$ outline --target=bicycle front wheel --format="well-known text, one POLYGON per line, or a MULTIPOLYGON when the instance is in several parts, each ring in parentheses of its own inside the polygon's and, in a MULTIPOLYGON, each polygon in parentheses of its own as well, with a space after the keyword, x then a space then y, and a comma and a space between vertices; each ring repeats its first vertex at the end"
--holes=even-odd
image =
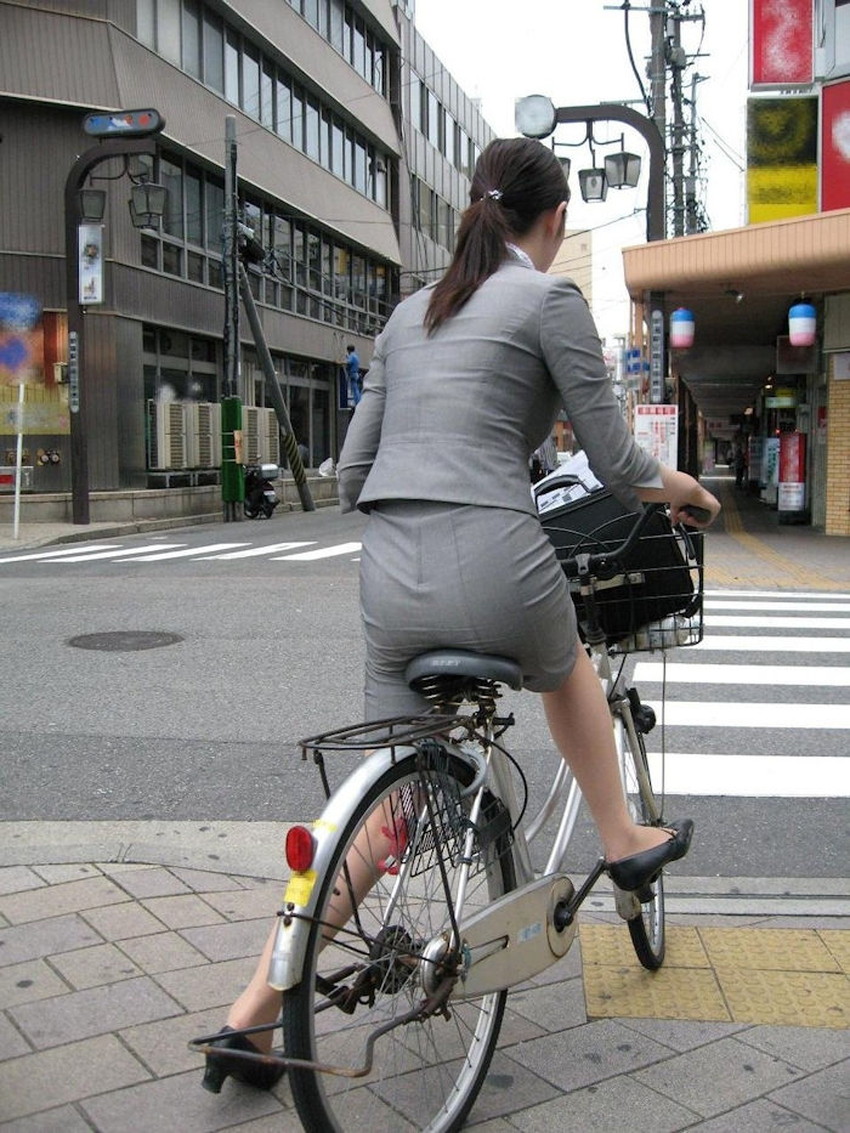
POLYGON ((317 1068, 291 1068, 290 1077, 294 1099, 304 1126, 312 1131, 421 1130, 436 1133, 459 1129, 482 1086, 498 1037, 507 993, 503 991, 468 1000, 454 997, 463 990, 459 975, 464 957, 454 943, 458 917, 472 914, 515 886, 509 824, 503 804, 486 794, 477 823, 470 820, 472 769, 437 746, 428 744, 428 752, 402 758, 373 785, 339 838, 321 888, 306 952, 302 982, 284 995, 283 1028, 287 1056, 316 1062, 317 1068), (319 1070, 318 1065, 352 1069, 365 1064, 371 1046, 371 1066, 365 1076, 352 1078, 319 1070), (454 907, 462 877, 467 878, 462 914, 454 907))
MULTIPOLYGON (((617 718, 616 727, 623 781, 630 813, 634 821, 648 825, 659 825, 661 821, 661 809, 653 793, 644 737, 636 728, 629 712, 625 719, 617 718)), ((657 970, 663 963, 665 952, 665 920, 663 874, 659 874, 657 878, 640 896, 640 912, 626 921, 634 949, 640 963, 648 970, 657 970)))

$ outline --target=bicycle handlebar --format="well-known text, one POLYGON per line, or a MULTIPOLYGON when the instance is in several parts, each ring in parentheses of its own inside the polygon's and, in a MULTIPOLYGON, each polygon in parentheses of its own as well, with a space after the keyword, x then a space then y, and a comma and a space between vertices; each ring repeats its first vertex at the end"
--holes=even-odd
POLYGON ((624 541, 617 547, 594 553, 580 552, 572 556, 560 559, 561 565, 567 575, 583 577, 595 574, 602 576, 615 573, 621 561, 636 544, 652 516, 663 509, 665 504, 653 503, 644 506, 631 530, 624 541))

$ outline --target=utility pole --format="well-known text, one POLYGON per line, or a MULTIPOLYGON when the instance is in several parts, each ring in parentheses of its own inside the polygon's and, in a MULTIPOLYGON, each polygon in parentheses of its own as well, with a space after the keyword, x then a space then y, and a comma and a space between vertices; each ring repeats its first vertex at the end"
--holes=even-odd
POLYGON ((685 130, 683 114, 682 75, 687 59, 681 44, 681 27, 678 13, 672 13, 669 22, 669 33, 666 40, 665 61, 671 73, 672 128, 671 135, 671 164, 673 237, 685 235, 684 172, 685 130))
POLYGON ((242 404, 238 395, 240 386, 239 295, 239 276, 237 184, 236 116, 227 115, 225 125, 225 174, 223 276, 225 305, 224 336, 225 369, 221 407, 222 450, 221 487, 224 521, 235 521, 243 518, 241 505, 244 500, 244 478, 242 470, 242 404))

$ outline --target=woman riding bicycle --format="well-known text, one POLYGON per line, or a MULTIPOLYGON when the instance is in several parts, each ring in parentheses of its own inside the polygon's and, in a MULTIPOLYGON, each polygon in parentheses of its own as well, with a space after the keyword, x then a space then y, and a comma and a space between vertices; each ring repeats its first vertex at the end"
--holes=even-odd
MULTIPOLYGON (((414 294, 397 307, 378 339, 360 402, 351 422, 338 467, 342 509, 369 513, 361 557, 360 594, 367 653, 365 683, 366 720, 420 712, 427 705, 403 678, 410 658, 436 647, 460 648, 512 657, 522 666, 525 688, 541 693, 553 740, 575 775, 599 831, 609 874, 621 889, 640 890, 665 864, 685 856, 693 826, 688 819, 664 829, 634 824, 624 800, 606 699, 579 638, 567 581, 536 515, 529 489, 528 456, 550 435, 557 412, 563 407, 596 475, 630 508, 642 502, 669 502, 672 520, 696 524, 684 510, 689 504, 717 516, 720 503, 690 476, 662 465, 635 444, 610 385, 592 315, 572 280, 547 273, 562 245, 569 191, 560 162, 538 141, 518 138, 491 142, 476 166, 452 264, 441 281, 414 294)), ((274 1023, 281 997, 266 982, 270 942, 249 985, 230 1010, 230 1028, 274 1023)), ((249 1063, 229 1070, 260 1086, 265 1067, 249 1063)), ((225 1052, 214 1059, 217 1085, 227 1065, 225 1052)), ((221 1048, 248 1043, 221 1034, 221 1048)))

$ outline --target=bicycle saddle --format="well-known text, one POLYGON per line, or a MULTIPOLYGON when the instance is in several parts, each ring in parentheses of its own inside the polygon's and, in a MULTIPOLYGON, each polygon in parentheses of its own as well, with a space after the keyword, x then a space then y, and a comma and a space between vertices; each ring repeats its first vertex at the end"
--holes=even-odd
POLYGON ((437 677, 468 678, 498 681, 518 691, 523 685, 523 675, 521 667, 513 659, 497 655, 484 654, 460 649, 438 649, 417 656, 406 666, 405 679, 412 688, 416 689, 420 682, 437 677))

